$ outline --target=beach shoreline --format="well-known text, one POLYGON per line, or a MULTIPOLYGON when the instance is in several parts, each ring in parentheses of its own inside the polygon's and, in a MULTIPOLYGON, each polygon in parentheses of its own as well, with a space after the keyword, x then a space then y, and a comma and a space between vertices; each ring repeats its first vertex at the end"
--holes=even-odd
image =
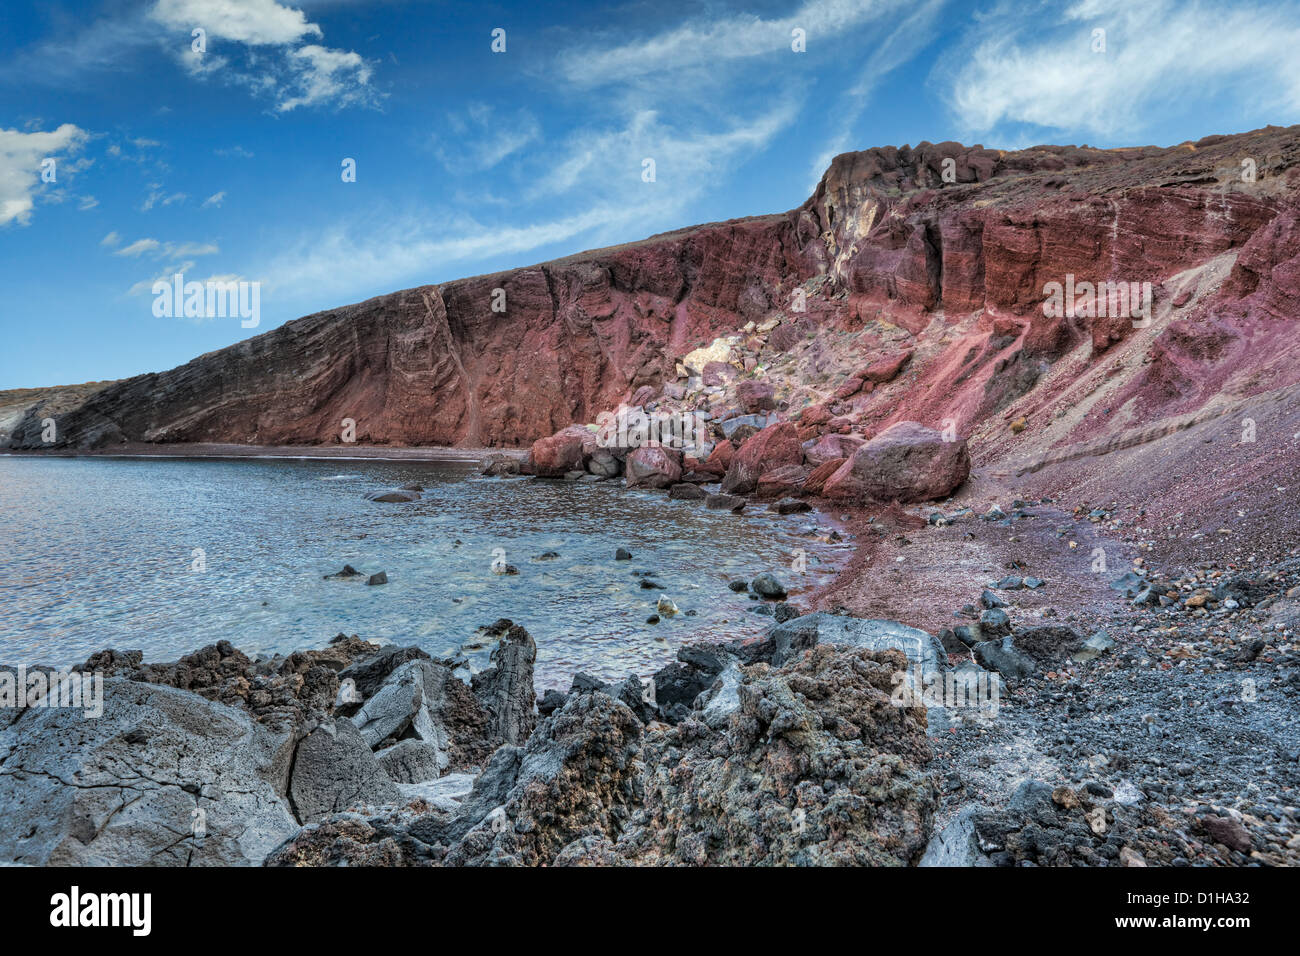
POLYGON ((156 458, 277 458, 311 460, 337 459, 446 462, 481 460, 489 455, 501 455, 523 459, 527 454, 527 448, 461 448, 442 446, 328 445, 257 445, 230 443, 190 443, 158 444, 134 442, 101 449, 59 449, 3 452, 4 457, 28 458, 53 457, 73 458, 88 457, 156 458))

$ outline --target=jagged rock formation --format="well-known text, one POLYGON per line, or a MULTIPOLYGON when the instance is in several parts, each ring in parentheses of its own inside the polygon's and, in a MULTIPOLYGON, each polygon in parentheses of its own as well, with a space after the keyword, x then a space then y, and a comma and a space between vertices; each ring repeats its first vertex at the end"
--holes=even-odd
MULTIPOLYGON (((1013 408, 1031 421, 1024 439, 990 431, 977 456, 1040 456, 1044 448, 1109 437, 1155 417, 1192 412, 1224 397, 1252 395, 1300 381, 1288 319, 1297 313, 1297 163, 1300 129, 1268 129, 1163 148, 1109 150, 1048 146, 1008 153, 951 143, 865 150, 836 157, 810 200, 789 213, 697 227, 523 269, 399 292, 308 317, 169 371, 109 384, 56 411, 42 399, 7 418, 13 448, 42 449, 41 420, 51 414, 59 424, 55 447, 96 447, 122 442, 324 443, 338 441, 344 418, 352 418, 360 443, 520 446, 596 415, 649 386, 651 396, 679 380, 678 359, 753 322, 748 342, 777 386, 776 401, 789 414, 817 405, 829 433, 871 432, 904 418, 970 435, 1013 408), (1152 323, 1137 331, 1129 315, 1045 316, 1045 287, 1071 275, 1081 282, 1153 283, 1152 323), (906 348, 916 354, 892 383, 878 384, 861 370, 906 348), (491 311, 493 289, 506 290, 506 312, 491 311), (852 392, 836 398, 841 373, 852 392), (1134 339, 1140 359, 1119 348, 1134 339)), ((756 374, 714 361, 704 377, 756 374)))

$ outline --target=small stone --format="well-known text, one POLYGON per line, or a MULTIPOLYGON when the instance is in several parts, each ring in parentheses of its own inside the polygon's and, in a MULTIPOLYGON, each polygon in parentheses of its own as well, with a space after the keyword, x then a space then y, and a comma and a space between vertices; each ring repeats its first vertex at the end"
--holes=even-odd
POLYGON ((387 584, 389 582, 385 571, 381 571, 370 576, 367 581, 367 585, 373 586, 387 584))
POLYGON ((615 560, 631 560, 633 556, 630 552, 621 547, 616 550, 615 560))
POLYGON ((752 590, 762 597, 771 600, 784 600, 787 596, 787 592, 777 579, 769 573, 764 573, 757 576, 751 583, 752 590))
POLYGON ((1128 867, 1147 867, 1147 863, 1141 853, 1129 846, 1125 846, 1120 849, 1119 858, 1122 865, 1128 867))
POLYGON ((1052 792, 1052 798, 1053 802, 1067 810, 1079 808, 1082 804, 1078 795, 1074 790, 1067 786, 1058 786, 1052 792))
POLYGON ((980 601, 981 606, 987 609, 1000 608, 1008 607, 1008 603, 990 590, 986 589, 981 592, 980 601))

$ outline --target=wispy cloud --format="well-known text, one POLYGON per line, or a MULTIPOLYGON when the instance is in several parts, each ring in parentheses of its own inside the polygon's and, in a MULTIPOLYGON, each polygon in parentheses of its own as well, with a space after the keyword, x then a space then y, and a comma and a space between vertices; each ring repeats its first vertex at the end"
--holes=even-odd
POLYGON ((446 117, 450 133, 435 137, 435 149, 439 159, 448 170, 457 173, 477 172, 491 169, 541 138, 541 127, 536 118, 525 109, 504 113, 482 103, 471 105, 466 111, 451 113, 446 117))
POLYGON ((871 101, 875 88, 886 76, 914 58, 922 48, 934 38, 937 18, 946 5, 946 0, 924 0, 917 4, 893 30, 875 45, 855 84, 839 98, 839 104, 834 112, 838 129, 810 163, 809 193, 814 189, 836 154, 871 144, 856 142, 853 137, 859 133, 859 124, 871 101))
POLYGON ((911 5, 898 0, 808 0, 791 15, 771 19, 748 13, 736 13, 716 18, 696 18, 648 37, 613 43, 614 36, 606 36, 564 52, 558 64, 564 78, 577 86, 624 84, 647 75, 715 70, 726 62, 791 50, 794 29, 803 30, 809 50, 818 48, 852 30, 911 5))
POLYGON ((201 208, 218 208, 222 206, 226 195, 225 191, 220 191, 206 198, 201 205, 201 208))
POLYGON ((1300 8, 1292 6, 1174 4, 1168 0, 1082 0, 1055 14, 1046 6, 1032 19, 1006 5, 978 22, 958 59, 964 65, 948 78, 949 98, 960 122, 971 132, 993 131, 1007 124, 1027 124, 1044 129, 1080 129, 1102 136, 1129 136, 1141 132, 1152 113, 1194 108, 1210 94, 1222 94, 1293 117, 1300 111, 1300 73, 1293 65, 1300 40, 1300 8), (1200 91, 1191 100, 1183 97, 1187 88, 1200 91))
POLYGON ((115 251, 114 255, 125 257, 130 257, 137 258, 143 254, 157 250, 161 247, 161 243, 157 240, 152 238, 142 238, 131 243, 115 251))

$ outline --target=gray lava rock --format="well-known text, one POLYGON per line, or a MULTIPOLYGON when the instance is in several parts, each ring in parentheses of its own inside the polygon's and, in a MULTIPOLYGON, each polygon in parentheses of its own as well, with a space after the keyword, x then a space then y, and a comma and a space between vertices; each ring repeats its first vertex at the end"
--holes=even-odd
POLYGON ((981 614, 979 622, 979 631, 981 636, 987 639, 1002 637, 1010 633, 1011 627, 1009 615, 1000 608, 990 608, 981 614))
POLYGON ((91 718, 76 708, 28 708, 0 732, 0 802, 6 819, 0 830, 0 857, 8 862, 47 865, 123 866, 258 865, 269 851, 299 829, 281 795, 293 750, 291 735, 273 733, 241 711, 174 688, 109 677, 103 681, 104 714, 91 718))
POLYGON ((763 598, 780 601, 786 599, 787 591, 771 573, 763 573, 754 578, 750 585, 751 589, 763 598))
POLYGON ((411 784, 434 780, 440 776, 444 767, 442 762, 444 755, 433 745, 417 739, 405 739, 377 753, 377 761, 392 781, 398 784, 411 784))
POLYGON ((1018 679, 1028 677, 1038 671, 1035 661, 1017 648, 1012 637, 1008 636, 998 640, 984 641, 976 644, 973 649, 976 660, 985 668, 996 671, 1007 678, 1018 679))
POLYGON ((324 722, 299 743, 294 758, 288 793, 298 817, 304 822, 313 822, 336 812, 359 806, 377 806, 395 801, 401 795, 355 726, 347 719, 324 722))
POLYGON ((672 485, 669 489, 669 498, 676 500, 704 500, 709 496, 706 492, 695 484, 687 483, 679 483, 672 485))
POLYGON ((367 500, 385 503, 406 503, 418 501, 422 498, 419 492, 395 489, 387 491, 373 493, 366 495, 367 500))
POLYGON ((744 508, 747 500, 739 496, 727 494, 710 494, 705 500, 706 507, 717 510, 727 510, 733 513, 740 513, 744 508))

